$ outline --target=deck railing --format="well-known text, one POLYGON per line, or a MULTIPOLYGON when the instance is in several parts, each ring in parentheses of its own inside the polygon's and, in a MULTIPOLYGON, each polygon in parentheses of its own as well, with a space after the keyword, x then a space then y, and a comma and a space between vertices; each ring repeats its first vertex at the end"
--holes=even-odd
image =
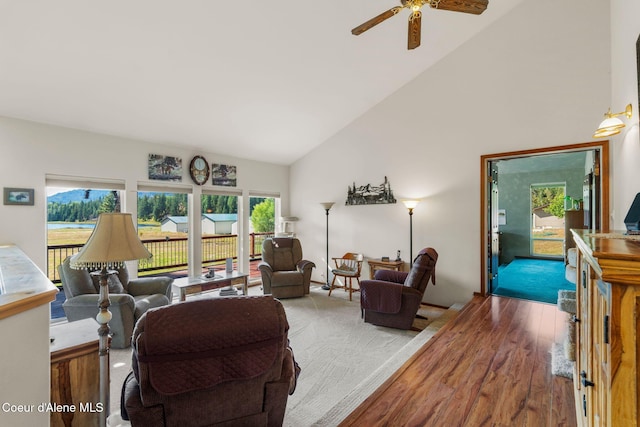
MULTIPOLYGON (((141 261, 139 265, 139 271, 142 275, 146 275, 161 271, 167 272, 181 270, 188 266, 188 238, 183 238, 150 239, 141 241, 153 255, 152 260, 141 261)), ((233 235, 202 236, 202 254, 203 264, 208 265, 223 261, 227 258, 237 259, 238 235, 233 235)), ((68 245, 51 245, 47 247, 48 255, 48 278, 55 283, 60 283, 60 278, 56 267, 61 264, 67 256, 71 256, 79 252, 84 244, 70 244, 68 245)), ((251 233, 249 237, 251 251, 250 260, 260 259, 261 255, 262 242, 268 237, 272 237, 274 233, 251 233)))

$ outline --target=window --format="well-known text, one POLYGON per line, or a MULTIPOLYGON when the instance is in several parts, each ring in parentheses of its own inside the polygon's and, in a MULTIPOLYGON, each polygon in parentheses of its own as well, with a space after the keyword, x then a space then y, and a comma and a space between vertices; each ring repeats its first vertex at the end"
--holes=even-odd
MULTIPOLYGON (((61 286, 61 281, 57 268, 66 258, 79 252, 90 236, 95 226, 99 214, 105 212, 120 212, 122 191, 124 184, 117 182, 89 181, 74 179, 60 179, 52 177, 47 177, 47 273, 49 280, 61 286)), ((56 295, 56 299, 51 305, 51 317, 54 321, 65 317, 62 305, 66 295, 61 291, 56 295)))
POLYGON ((530 240, 531 244, 531 255, 538 256, 544 256, 559 257, 563 256, 563 251, 565 235, 564 219, 565 205, 565 183, 560 184, 535 184, 530 186, 531 226, 530 240))
POLYGON ((253 260, 261 257, 262 245, 265 238, 274 236, 276 223, 275 219, 276 203, 277 198, 271 197, 250 197, 250 231, 251 251, 250 258, 253 260))
POLYGON ((238 247, 238 196, 234 195, 220 194, 203 194, 201 198, 202 214, 202 224, 201 228, 202 240, 202 263, 203 267, 214 267, 219 266, 223 269, 226 258, 232 258, 237 261, 238 247))
POLYGON ((179 272, 187 276, 188 258, 188 235, 189 225, 188 194, 179 192, 172 192, 168 190, 160 191, 138 191, 138 233, 142 242, 153 255, 152 259, 140 261, 138 271, 140 276, 160 274, 170 272, 179 272))
POLYGON ((53 283, 60 283, 57 268, 65 258, 78 252, 88 239, 92 232, 99 214, 105 212, 118 212, 121 208, 121 192, 124 188, 123 182, 72 178, 62 178, 47 176, 47 276, 53 283))

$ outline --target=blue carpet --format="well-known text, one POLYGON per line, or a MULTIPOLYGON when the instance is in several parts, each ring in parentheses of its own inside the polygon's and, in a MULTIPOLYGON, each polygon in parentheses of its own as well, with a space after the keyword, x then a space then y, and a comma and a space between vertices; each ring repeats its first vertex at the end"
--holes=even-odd
POLYGON ((62 307, 62 303, 66 300, 65 295, 63 289, 59 287, 58 290, 60 291, 56 295, 56 300, 51 302, 51 319, 55 319, 64 318, 65 314, 62 307))
POLYGON ((496 295, 556 304, 559 290, 575 290, 575 285, 565 279, 565 265, 563 261, 541 260, 536 259, 516 258, 511 263, 499 267, 498 276, 498 287, 492 291, 496 295))

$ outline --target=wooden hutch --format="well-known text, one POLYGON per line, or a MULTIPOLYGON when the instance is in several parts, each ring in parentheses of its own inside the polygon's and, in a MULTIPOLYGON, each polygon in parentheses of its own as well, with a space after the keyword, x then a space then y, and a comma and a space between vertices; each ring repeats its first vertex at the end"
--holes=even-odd
POLYGON ((640 236, 628 236, 621 232, 597 232, 573 229, 572 233, 578 250, 577 299, 577 349, 574 380, 578 426, 622 426, 627 427, 639 425, 640 390, 640 350, 638 340, 640 332, 640 236))

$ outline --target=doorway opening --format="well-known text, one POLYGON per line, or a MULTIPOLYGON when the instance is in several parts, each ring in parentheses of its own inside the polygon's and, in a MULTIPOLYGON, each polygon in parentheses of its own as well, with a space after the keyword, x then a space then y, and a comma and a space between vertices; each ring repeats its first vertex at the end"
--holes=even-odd
MULTIPOLYGON (((563 272, 567 248, 572 246, 571 228, 608 229, 609 223, 609 150, 608 141, 604 141, 513 152, 499 153, 481 156, 481 295, 493 294, 500 285, 501 268, 516 259, 525 258, 557 259, 563 272), (549 192, 546 203, 532 200, 542 188, 557 188, 549 192), (541 225, 542 217, 549 216, 563 216, 563 228, 560 221, 549 218, 553 225, 541 225), (551 253, 545 254, 544 245, 552 246, 551 253), (544 212, 543 203, 548 211, 553 211, 556 215, 544 212), (574 201, 580 210, 574 209, 574 201), (558 189, 564 185, 563 193, 558 189)), ((538 278, 536 286, 547 282, 538 278)))

